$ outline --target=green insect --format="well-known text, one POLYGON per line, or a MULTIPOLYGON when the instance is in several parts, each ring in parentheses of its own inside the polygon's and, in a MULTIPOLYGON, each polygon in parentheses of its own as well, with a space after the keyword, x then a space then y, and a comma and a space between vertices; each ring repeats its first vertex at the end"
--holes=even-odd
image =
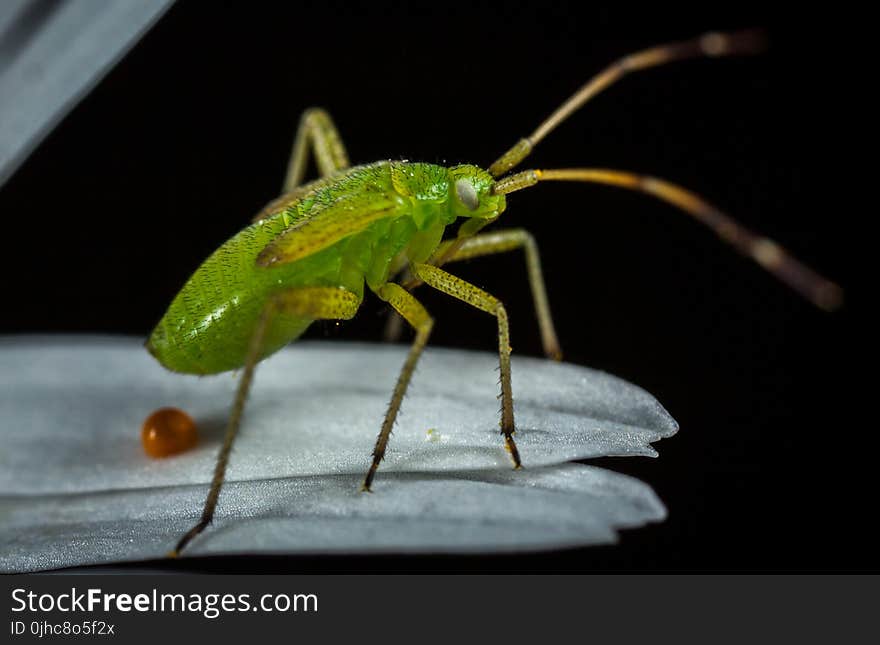
POLYGON ((821 308, 833 309, 841 302, 841 289, 796 261, 776 243, 752 233, 691 192, 659 179, 606 169, 527 170, 508 175, 542 139, 591 98, 628 73, 682 59, 753 53, 760 49, 760 36, 752 31, 732 34, 711 33, 695 39, 647 49, 618 60, 580 88, 528 137, 520 140, 486 170, 470 164, 447 167, 432 164, 386 161, 351 167, 341 140, 328 114, 319 108, 304 112, 296 135, 282 196, 268 204, 252 223, 221 246, 193 273, 152 333, 146 347, 164 367, 177 372, 205 375, 243 368, 207 500, 198 523, 181 538, 172 554, 177 554, 212 521, 232 445, 239 428, 255 365, 301 335, 313 321, 351 319, 358 310, 367 287, 415 329, 415 338, 399 376, 362 487, 369 491, 412 375, 433 327, 433 319, 410 291, 423 283, 493 315, 497 320, 502 405, 500 428, 515 468, 522 464, 515 444, 508 319, 504 306, 497 298, 440 268, 446 263, 523 248, 544 350, 550 358, 562 358, 549 307, 537 247, 529 232, 519 229, 480 234, 506 210, 506 195, 544 181, 578 181, 612 185, 646 193, 667 202, 713 229, 721 237, 821 308), (302 184, 310 148, 322 177, 302 184), (444 240, 445 230, 458 219, 463 220, 454 237, 444 240))

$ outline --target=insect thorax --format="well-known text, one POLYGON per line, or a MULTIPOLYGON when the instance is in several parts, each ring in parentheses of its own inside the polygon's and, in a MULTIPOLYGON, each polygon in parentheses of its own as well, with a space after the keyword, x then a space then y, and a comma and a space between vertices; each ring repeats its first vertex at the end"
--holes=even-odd
POLYGON ((392 187, 399 194, 412 200, 418 225, 419 211, 432 212, 443 217, 448 225, 458 217, 489 219, 496 217, 505 209, 506 204, 504 195, 492 195, 495 180, 488 172, 476 166, 464 164, 450 167, 418 162, 392 162, 390 166, 392 187))

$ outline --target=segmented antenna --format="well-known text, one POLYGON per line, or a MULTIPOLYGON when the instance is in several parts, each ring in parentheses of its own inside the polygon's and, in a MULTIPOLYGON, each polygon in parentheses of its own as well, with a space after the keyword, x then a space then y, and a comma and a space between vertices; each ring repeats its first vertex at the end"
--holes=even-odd
POLYGON ((582 106, 599 93, 628 74, 632 72, 692 58, 755 54, 763 50, 767 41, 761 30, 745 30, 731 33, 707 33, 695 39, 653 47, 624 57, 616 61, 586 83, 536 128, 532 134, 520 140, 489 167, 489 173, 497 178, 512 169, 527 157, 538 143, 582 106))
POLYGON ((794 258, 791 254, 774 241, 753 232, 694 193, 667 181, 653 177, 623 171, 595 168, 575 168, 571 169, 526 170, 499 180, 492 191, 497 194, 505 194, 533 186, 542 181, 574 181, 610 185, 651 195, 678 208, 714 231, 721 239, 752 259, 778 279, 818 307, 827 311, 837 309, 842 303, 843 293, 838 285, 820 275, 794 258))

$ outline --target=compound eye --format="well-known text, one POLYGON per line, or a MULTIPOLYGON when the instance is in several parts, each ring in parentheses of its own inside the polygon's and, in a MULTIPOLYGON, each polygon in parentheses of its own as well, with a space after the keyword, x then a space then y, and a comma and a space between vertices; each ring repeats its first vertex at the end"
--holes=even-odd
POLYGON ((457 197, 468 210, 475 211, 479 205, 479 199, 476 191, 472 183, 465 179, 460 179, 456 181, 455 186, 457 197))

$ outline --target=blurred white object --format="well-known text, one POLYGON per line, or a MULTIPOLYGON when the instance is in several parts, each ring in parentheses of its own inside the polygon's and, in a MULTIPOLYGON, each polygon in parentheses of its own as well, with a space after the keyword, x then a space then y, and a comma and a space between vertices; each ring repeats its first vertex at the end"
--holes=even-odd
POLYGON ((172 4, 174 0, 3 0, 0 4, 0 187, 42 140, 151 27, 172 4))
MULTIPOLYGON (((513 472, 498 429, 496 355, 430 348, 423 357, 371 495, 358 491, 397 374, 408 350, 403 346, 304 342, 282 351, 260 364, 240 437, 233 452, 215 523, 192 544, 187 554, 238 553, 490 552, 555 548, 614 542, 617 529, 664 519, 665 509, 647 484, 603 469, 565 462, 600 456, 656 455, 649 443, 674 434, 678 426, 653 397, 623 380, 588 368, 517 356, 513 363, 518 445, 526 468, 513 472), (425 441, 427 428, 441 434, 443 441, 425 441)), ((201 510, 236 381, 230 374, 201 378, 167 372, 150 357, 136 338, 62 337, 0 338, 0 571, 13 572, 161 557, 194 522, 201 510), (153 409, 177 406, 193 415, 200 427, 201 443, 192 451, 162 460, 148 459, 140 445, 140 424, 153 409)))

